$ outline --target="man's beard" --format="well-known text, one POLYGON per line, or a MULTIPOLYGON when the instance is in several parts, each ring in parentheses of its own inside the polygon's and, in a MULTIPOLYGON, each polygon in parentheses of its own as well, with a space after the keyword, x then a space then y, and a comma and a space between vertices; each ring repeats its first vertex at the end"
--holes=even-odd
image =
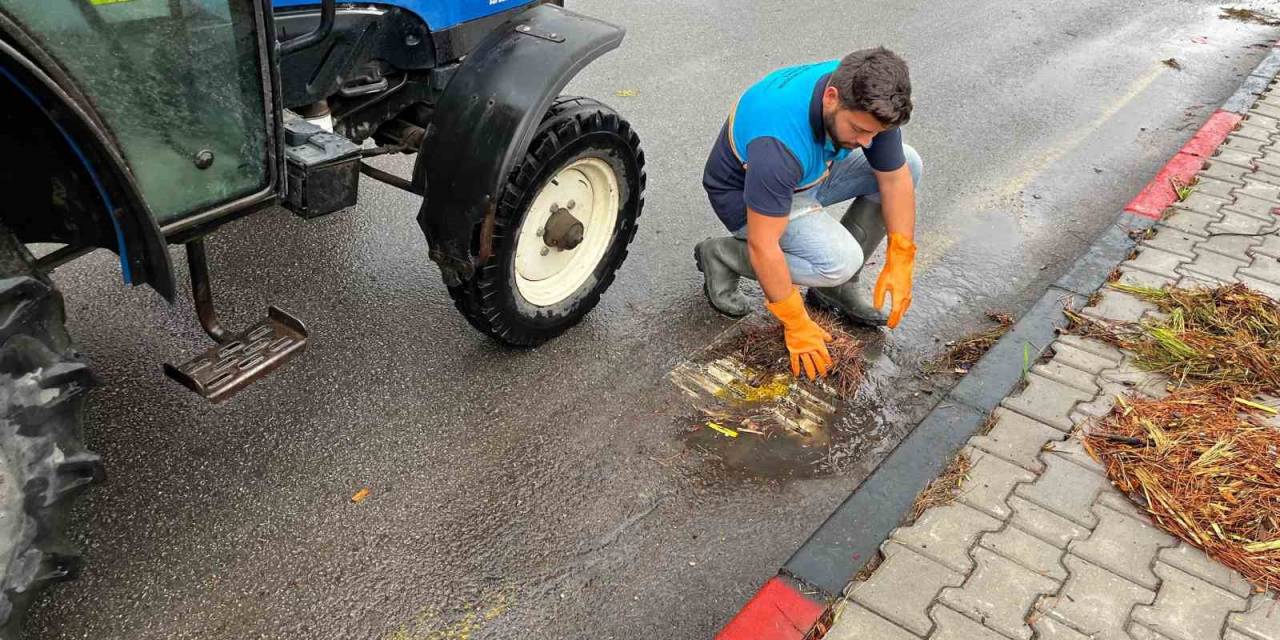
POLYGON ((823 117, 824 127, 827 138, 836 149, 847 148, 857 149, 863 146, 854 142, 851 147, 845 147, 841 141, 835 136, 835 113, 828 114, 824 112, 823 117))

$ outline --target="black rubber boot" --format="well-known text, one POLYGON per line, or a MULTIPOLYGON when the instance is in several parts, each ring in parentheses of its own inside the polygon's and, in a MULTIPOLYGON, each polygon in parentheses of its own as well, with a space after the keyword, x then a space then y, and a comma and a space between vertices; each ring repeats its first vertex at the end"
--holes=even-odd
MULTIPOLYGON (((834 311, 851 322, 869 326, 884 326, 887 322, 887 316, 874 307, 871 300, 864 297, 858 286, 861 268, 850 280, 839 286, 827 288, 814 287, 809 289, 807 296, 809 303, 816 307, 834 311)), ((851 204, 841 219, 841 223, 858 242, 862 250, 864 262, 875 252, 886 236, 881 204, 864 198, 858 198, 851 204)))
POLYGON ((722 314, 736 318, 745 316, 751 312, 752 306, 750 299, 739 291, 740 277, 756 278, 750 261, 746 242, 730 236, 709 238, 697 244, 694 252, 698 270, 704 274, 704 292, 711 306, 722 314))

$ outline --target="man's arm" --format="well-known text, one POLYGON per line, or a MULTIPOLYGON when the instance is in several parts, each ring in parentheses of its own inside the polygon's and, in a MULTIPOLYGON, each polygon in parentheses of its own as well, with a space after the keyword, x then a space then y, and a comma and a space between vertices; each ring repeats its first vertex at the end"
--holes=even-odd
POLYGON ((915 213, 915 190, 913 180, 908 166, 904 163, 899 169, 886 172, 874 171, 882 201, 883 216, 888 234, 898 233, 908 239, 914 239, 915 213))
POLYGON ((767 216, 748 207, 747 226, 748 253, 759 283, 768 301, 775 302, 783 300, 790 294, 793 287, 785 256, 780 246, 780 240, 789 222, 789 217, 767 216))

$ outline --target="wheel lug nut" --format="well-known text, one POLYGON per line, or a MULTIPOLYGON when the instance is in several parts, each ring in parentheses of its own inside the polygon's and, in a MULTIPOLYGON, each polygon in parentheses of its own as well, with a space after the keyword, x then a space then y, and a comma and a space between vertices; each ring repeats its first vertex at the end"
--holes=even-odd
POLYGON ((543 247, 540 253, 542 256, 546 256, 550 253, 548 252, 550 251, 548 247, 543 247))
POLYGON ((541 237, 544 235, 545 231, 545 227, 541 228, 540 228, 536 231, 536 235, 537 237, 541 237))
POLYGON ((574 209, 576 204, 574 200, 570 200, 567 204, 567 208, 570 209, 574 209))

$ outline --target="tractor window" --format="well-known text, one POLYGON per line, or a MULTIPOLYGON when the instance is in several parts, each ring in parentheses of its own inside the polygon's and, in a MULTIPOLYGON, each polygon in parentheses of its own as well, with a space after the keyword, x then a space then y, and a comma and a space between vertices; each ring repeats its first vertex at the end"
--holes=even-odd
POLYGON ((253 0, 0 0, 0 9, 18 21, 60 62, 94 104, 119 142, 151 210, 162 224, 265 188, 268 178, 266 120, 253 0))

